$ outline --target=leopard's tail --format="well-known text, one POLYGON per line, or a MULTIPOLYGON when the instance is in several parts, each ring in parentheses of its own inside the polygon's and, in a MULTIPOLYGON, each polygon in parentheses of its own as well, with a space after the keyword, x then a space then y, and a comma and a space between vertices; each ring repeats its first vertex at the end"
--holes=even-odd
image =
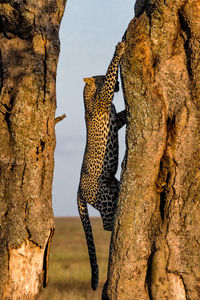
POLYGON ((79 213, 84 230, 88 248, 89 257, 91 268, 91 286, 93 290, 97 290, 96 289, 98 285, 99 275, 98 265, 97 262, 96 251, 93 238, 91 223, 90 223, 88 211, 87 206, 86 200, 85 202, 79 194, 77 200, 77 201, 79 213))

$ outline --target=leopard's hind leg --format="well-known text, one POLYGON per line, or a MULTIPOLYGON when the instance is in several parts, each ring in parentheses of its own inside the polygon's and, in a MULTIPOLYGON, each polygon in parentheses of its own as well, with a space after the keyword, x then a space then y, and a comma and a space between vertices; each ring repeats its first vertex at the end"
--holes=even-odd
POLYGON ((96 209, 100 212, 103 224, 104 230, 111 231, 112 231, 114 224, 114 220, 117 203, 118 199, 119 189, 119 182, 115 177, 111 180, 107 181, 100 184, 100 188, 98 193, 98 197, 96 203, 96 209))

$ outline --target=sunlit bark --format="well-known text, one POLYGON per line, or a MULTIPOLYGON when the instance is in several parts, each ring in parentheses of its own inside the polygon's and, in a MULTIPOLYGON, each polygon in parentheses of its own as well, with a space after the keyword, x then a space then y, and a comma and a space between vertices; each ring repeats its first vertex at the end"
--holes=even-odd
POLYGON ((56 95, 55 88, 56 71, 59 52, 59 41, 58 32, 65 5, 65 0, 29 1, 0 1, 0 279, 0 299, 33 299, 37 298, 41 290, 42 285, 46 286, 47 280, 48 257, 50 242, 54 229, 51 194, 54 163, 55 134, 54 130, 55 124, 56 95))
POLYGON ((194 0, 160 1, 150 1, 144 13, 139 19, 133 19, 129 25, 126 34, 126 48, 121 65, 121 70, 126 107, 128 113, 127 136, 127 155, 122 176, 121 190, 114 232, 112 238, 107 287, 107 299, 141 299, 151 299, 155 300, 166 299, 191 299, 195 300, 200 299, 200 154, 199 146, 200 134, 200 1, 194 0))

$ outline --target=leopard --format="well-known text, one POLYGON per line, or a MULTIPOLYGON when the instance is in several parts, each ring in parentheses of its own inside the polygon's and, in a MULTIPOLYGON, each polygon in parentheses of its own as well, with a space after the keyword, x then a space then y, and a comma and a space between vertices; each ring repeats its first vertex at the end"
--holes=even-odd
POLYGON ((102 221, 104 230, 112 231, 114 224, 114 219, 117 203, 120 185, 118 180, 115 176, 118 168, 118 131, 126 124, 126 110, 116 113, 115 105, 111 102, 113 101, 114 93, 119 91, 118 71, 119 63, 124 51, 125 46, 125 42, 118 42, 112 59, 107 70, 106 75, 100 75, 82 79, 85 83, 83 94, 85 110, 86 136, 86 144, 81 171, 80 180, 77 197, 78 210, 85 234, 87 244, 91 270, 91 286, 93 290, 97 289, 99 277, 99 272, 93 235, 87 205, 88 204, 92 206, 99 211, 102 221))

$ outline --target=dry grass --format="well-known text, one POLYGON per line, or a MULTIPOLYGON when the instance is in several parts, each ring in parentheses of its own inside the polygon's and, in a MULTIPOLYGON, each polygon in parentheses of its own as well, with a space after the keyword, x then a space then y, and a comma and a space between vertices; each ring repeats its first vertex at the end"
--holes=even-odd
POLYGON ((56 218, 55 222, 56 224, 56 229, 51 247, 49 271, 49 283, 43 294, 43 300, 96 300, 101 299, 101 293, 103 285, 106 279, 108 256, 110 237, 110 233, 103 230, 100 218, 91 218, 97 254, 100 276, 100 280, 98 288, 95 292, 91 290, 90 283, 91 276, 90 273, 90 268, 86 244, 85 238, 80 220, 77 218, 56 218))

